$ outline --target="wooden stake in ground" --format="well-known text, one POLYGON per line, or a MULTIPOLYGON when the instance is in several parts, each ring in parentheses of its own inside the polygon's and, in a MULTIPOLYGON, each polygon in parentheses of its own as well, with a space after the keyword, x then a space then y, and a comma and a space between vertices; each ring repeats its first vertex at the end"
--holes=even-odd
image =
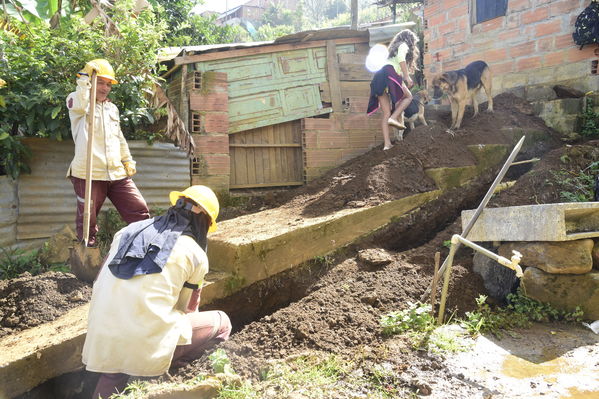
POLYGON ((435 254, 435 265, 434 269, 433 280, 431 288, 431 297, 430 301, 431 305, 431 315, 435 315, 435 309, 436 295, 438 280, 439 273, 440 257, 440 252, 437 251, 435 254))

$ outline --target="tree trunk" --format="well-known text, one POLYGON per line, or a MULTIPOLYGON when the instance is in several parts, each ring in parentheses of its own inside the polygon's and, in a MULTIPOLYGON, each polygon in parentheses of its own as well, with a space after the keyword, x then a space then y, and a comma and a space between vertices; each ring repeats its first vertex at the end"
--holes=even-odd
POLYGON ((351 29, 353 30, 357 30, 358 26, 358 0, 351 0, 351 29))

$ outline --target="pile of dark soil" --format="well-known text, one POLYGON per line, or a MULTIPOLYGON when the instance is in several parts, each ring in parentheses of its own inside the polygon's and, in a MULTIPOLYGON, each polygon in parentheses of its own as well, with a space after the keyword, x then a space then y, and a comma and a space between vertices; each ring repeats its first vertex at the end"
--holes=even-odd
MULTIPOLYGON (((274 207, 291 207, 304 217, 314 217, 328 214, 343 208, 357 208, 371 206, 434 189, 436 184, 423 172, 429 168, 475 165, 477 160, 467 146, 481 144, 515 144, 514 134, 532 132, 545 133, 548 138, 522 152, 517 159, 526 159, 541 155, 560 144, 553 130, 547 127, 542 120, 532 115, 532 109, 529 103, 511 94, 501 94, 494 99, 494 113, 482 112, 475 118, 471 118, 471 109, 467 110, 461 129, 449 134, 447 129, 451 118, 449 112, 427 111, 428 126, 419 126, 404 135, 404 140, 396 143, 392 149, 385 151, 378 147, 332 170, 303 187, 286 191, 280 191, 261 199, 251 198, 246 208, 242 207, 235 210, 223 209, 226 218, 233 218, 257 209, 261 210, 274 207)), ((486 109, 486 102, 479 109, 486 109)))
POLYGON ((69 310, 86 302, 91 298, 91 287, 77 279, 74 275, 60 272, 49 272, 36 276, 25 273, 15 279, 9 280, 0 280, 0 337, 45 323, 53 320, 69 310))

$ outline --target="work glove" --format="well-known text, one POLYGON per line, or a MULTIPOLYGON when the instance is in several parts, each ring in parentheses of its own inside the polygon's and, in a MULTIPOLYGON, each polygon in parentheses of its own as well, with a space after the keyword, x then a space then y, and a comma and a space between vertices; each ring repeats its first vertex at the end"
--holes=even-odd
POLYGON ((90 62, 87 62, 83 69, 83 70, 78 73, 78 76, 84 75, 85 76, 91 76, 94 71, 98 72, 100 70, 100 66, 96 65, 97 64, 92 61, 88 61, 90 62))
POLYGON ((123 161, 123 163, 127 176, 130 177, 136 174, 135 161, 123 161))

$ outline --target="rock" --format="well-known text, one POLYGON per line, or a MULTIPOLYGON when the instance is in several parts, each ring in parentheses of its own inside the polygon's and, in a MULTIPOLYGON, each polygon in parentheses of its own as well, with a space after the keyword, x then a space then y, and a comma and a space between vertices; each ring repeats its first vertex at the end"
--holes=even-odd
POLYGON ((368 265, 375 267, 381 267, 386 265, 392 262, 392 258, 390 254, 383 249, 377 248, 372 248, 359 251, 358 256, 357 255, 358 260, 368 265))
POLYGON ((489 295, 493 298, 499 301, 505 301, 507 295, 515 291, 519 284, 519 280, 514 271, 498 263, 494 260, 486 256, 479 252, 475 252, 473 260, 473 271, 481 276, 484 282, 484 285, 489 295))
POLYGON ((586 274, 580 275, 549 274, 537 268, 529 267, 524 273, 522 283, 524 287, 526 295, 539 301, 548 303, 558 309, 568 311, 573 311, 578 305, 584 310, 584 319, 599 320, 599 272, 595 271, 586 274))
POLYGON ((597 241, 594 246, 592 252, 593 266, 595 269, 599 269, 599 241, 597 241))
POLYGON ((512 255, 512 250, 516 250, 522 254, 521 265, 534 267, 542 270, 548 273, 559 274, 583 274, 591 271, 593 264, 591 253, 595 244, 592 239, 579 240, 559 242, 517 242, 505 243, 500 246, 498 251, 500 255, 509 259, 512 255))
POLYGON ((558 98, 580 98, 584 97, 585 93, 577 89, 562 85, 556 85, 552 87, 558 98))
POLYGON ((69 248, 73 246, 73 242, 77 239, 76 235, 71 226, 65 225, 62 229, 48 240, 43 247, 40 254, 40 258, 45 262, 50 264, 59 263, 65 263, 68 261, 70 254, 69 248))

